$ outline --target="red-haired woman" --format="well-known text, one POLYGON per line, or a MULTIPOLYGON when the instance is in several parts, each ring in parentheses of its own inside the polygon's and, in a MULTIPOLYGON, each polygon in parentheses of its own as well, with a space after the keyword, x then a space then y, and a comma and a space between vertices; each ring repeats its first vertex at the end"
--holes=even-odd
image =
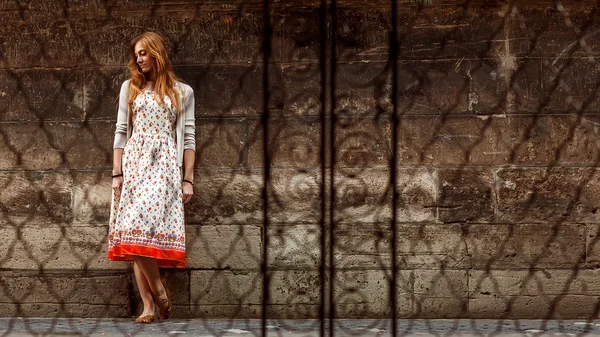
POLYGON ((160 278, 159 267, 172 267, 181 268, 185 266, 185 237, 183 204, 188 202, 193 194, 195 146, 194 94, 191 87, 179 81, 175 75, 167 53, 164 41, 158 34, 147 32, 136 37, 131 41, 129 67, 131 78, 121 85, 113 154, 113 176, 112 180, 113 194, 108 237, 108 259, 132 261, 136 281, 144 307, 142 314, 135 321, 139 323, 151 323, 155 318, 154 303, 162 319, 168 318, 172 310, 169 291, 164 280, 160 278))

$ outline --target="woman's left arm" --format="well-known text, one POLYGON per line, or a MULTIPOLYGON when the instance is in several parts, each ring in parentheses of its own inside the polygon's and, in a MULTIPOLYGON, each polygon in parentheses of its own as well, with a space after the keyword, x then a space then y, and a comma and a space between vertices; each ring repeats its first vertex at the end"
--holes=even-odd
POLYGON ((186 180, 192 182, 194 181, 194 172, 195 154, 195 150, 185 149, 184 152, 183 162, 184 164, 184 175, 183 180, 186 180))
POLYGON ((192 198, 193 194, 194 171, 196 146, 195 135, 195 102, 193 89, 189 86, 183 101, 185 105, 185 117, 184 142, 183 169, 183 183, 182 181, 183 202, 186 203, 192 198))

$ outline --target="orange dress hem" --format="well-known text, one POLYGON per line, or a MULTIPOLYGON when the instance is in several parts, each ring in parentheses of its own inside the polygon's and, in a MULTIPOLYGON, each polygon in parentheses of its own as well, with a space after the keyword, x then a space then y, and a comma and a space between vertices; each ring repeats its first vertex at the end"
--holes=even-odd
POLYGON ((126 244, 121 244, 113 247, 108 252, 108 259, 116 261, 132 261, 134 256, 141 256, 155 258, 159 267, 185 268, 185 252, 173 250, 156 249, 151 247, 126 244))

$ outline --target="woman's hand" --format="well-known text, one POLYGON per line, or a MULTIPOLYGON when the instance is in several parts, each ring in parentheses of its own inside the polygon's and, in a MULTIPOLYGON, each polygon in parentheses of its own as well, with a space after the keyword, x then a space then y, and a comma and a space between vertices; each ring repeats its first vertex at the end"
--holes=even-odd
POLYGON ((190 201, 193 195, 193 184, 189 183, 191 182, 184 181, 183 180, 182 185, 183 203, 186 203, 190 201))
POLYGON ((112 185, 113 191, 117 191, 121 189, 123 184, 123 176, 119 176, 117 177, 113 177, 112 180, 112 185))

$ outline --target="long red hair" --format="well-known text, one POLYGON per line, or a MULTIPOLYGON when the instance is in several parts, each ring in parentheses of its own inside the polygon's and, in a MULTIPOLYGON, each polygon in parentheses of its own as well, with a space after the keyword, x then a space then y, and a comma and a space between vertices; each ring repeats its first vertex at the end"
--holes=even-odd
POLYGON ((130 71, 131 76, 128 94, 128 102, 130 111, 132 111, 132 106, 135 99, 141 92, 141 88, 145 87, 147 81, 141 69, 136 61, 135 52, 135 45, 140 41, 144 49, 154 58, 154 70, 156 74, 154 85, 154 95, 157 102, 161 106, 164 102, 164 97, 169 97, 177 111, 181 113, 181 98, 177 89, 176 91, 175 84, 180 80, 175 76, 172 65, 167 53, 166 46, 162 37, 156 33, 150 32, 144 32, 131 40, 129 50, 130 57, 128 66, 130 71))

